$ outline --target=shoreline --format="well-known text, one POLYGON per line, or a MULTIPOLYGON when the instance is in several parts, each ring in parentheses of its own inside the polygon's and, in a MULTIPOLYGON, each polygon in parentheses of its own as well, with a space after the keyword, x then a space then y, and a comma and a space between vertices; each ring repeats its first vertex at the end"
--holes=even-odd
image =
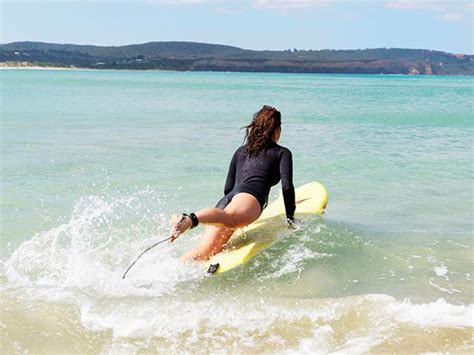
POLYGON ((182 70, 148 69, 122 69, 102 68, 104 69, 94 68, 75 67, 43 66, 2 66, 3 63, 0 63, 0 70, 13 70, 17 69, 22 70, 54 70, 69 71, 67 70, 76 71, 122 71, 145 72, 171 72, 186 73, 184 72, 193 73, 203 73, 248 74, 279 74, 302 75, 325 75, 329 76, 334 75, 348 76, 353 75, 362 76, 372 76, 376 77, 381 76, 397 76, 401 77, 404 76, 412 78, 419 77, 427 78, 452 77, 467 77, 471 78, 474 76, 468 75, 439 75, 435 74, 429 75, 419 74, 421 75, 401 74, 392 74, 376 73, 372 74, 354 73, 301 73, 279 72, 268 72, 234 71, 212 71, 190 70, 182 70))
MULTIPOLYGON (((25 69, 23 70, 79 70, 86 69, 86 70, 89 68, 69 67, 50 66, 52 67, 45 66, 2 66, 0 62, 0 70, 25 69)), ((90 69, 93 70, 95 69, 90 69)))

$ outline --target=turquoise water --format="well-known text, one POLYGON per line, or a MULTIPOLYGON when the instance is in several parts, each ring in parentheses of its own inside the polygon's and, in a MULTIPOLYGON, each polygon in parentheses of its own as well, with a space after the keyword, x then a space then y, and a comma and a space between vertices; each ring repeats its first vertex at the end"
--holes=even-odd
POLYGON ((1 70, 2 196, 1 280, 6 351, 126 353, 172 350, 313 352, 444 351, 472 351, 473 297, 473 103, 474 78, 466 77, 436 77, 231 73, 201 73, 65 70, 1 70), (242 267, 216 278, 204 278, 198 265, 182 265, 177 257, 197 242, 203 229, 194 230, 173 244, 154 249, 134 270, 129 281, 119 280, 125 268, 143 248, 166 235, 170 214, 214 205, 220 199, 231 153, 243 142, 243 127, 263 104, 273 105, 282 112, 283 129, 280 143, 293 150, 296 186, 316 179, 328 187, 330 199, 325 218, 308 221, 302 229, 283 239, 242 267))

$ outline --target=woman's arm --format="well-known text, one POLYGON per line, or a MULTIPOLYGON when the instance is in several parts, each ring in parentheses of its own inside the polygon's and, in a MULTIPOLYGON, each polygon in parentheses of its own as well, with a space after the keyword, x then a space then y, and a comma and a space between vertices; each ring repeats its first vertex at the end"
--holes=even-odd
POLYGON ((292 155, 289 150, 285 149, 282 153, 280 159, 280 172, 282 187, 284 201, 285 207, 286 215, 289 220, 293 220, 296 207, 295 200, 295 192, 293 182, 293 166, 292 155))
POLYGON ((237 158, 237 154, 239 150, 237 150, 234 154, 232 158, 230 163, 226 180, 224 188, 224 195, 227 195, 233 188, 235 184, 236 167, 237 161, 236 163, 237 158))

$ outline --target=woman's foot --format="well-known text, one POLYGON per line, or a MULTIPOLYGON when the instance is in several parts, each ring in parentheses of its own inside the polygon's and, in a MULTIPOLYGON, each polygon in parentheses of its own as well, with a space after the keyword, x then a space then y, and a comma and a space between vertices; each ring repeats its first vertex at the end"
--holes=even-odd
POLYGON ((191 218, 188 217, 183 215, 175 215, 177 214, 173 215, 170 221, 171 226, 170 235, 171 239, 169 240, 172 242, 182 234, 188 230, 192 226, 192 222, 191 218))

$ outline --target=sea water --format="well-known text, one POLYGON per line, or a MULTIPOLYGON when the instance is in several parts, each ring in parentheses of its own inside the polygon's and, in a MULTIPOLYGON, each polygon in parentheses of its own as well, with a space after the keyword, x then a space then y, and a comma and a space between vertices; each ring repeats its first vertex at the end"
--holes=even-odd
MULTIPOLYGON (((437 77, 135 71, 51 70, 2 70, 1 75, 1 261, 0 268, 2 353, 141 353, 177 351, 208 352, 271 352, 286 353, 473 352, 473 311, 473 77, 437 77), (243 126, 249 123, 254 113, 264 104, 276 106, 282 113, 282 134, 280 143, 293 151, 295 186, 316 180, 328 187, 329 203, 324 218, 314 217, 244 265, 222 275, 206 278, 199 264, 182 264, 178 257, 197 243, 205 228, 191 230, 172 244, 162 244, 145 255, 122 281, 123 271, 144 248, 167 236, 170 215, 214 205, 221 198, 230 157, 243 140, 243 126)), ((273 187, 270 200, 278 195, 280 186, 273 187)))

